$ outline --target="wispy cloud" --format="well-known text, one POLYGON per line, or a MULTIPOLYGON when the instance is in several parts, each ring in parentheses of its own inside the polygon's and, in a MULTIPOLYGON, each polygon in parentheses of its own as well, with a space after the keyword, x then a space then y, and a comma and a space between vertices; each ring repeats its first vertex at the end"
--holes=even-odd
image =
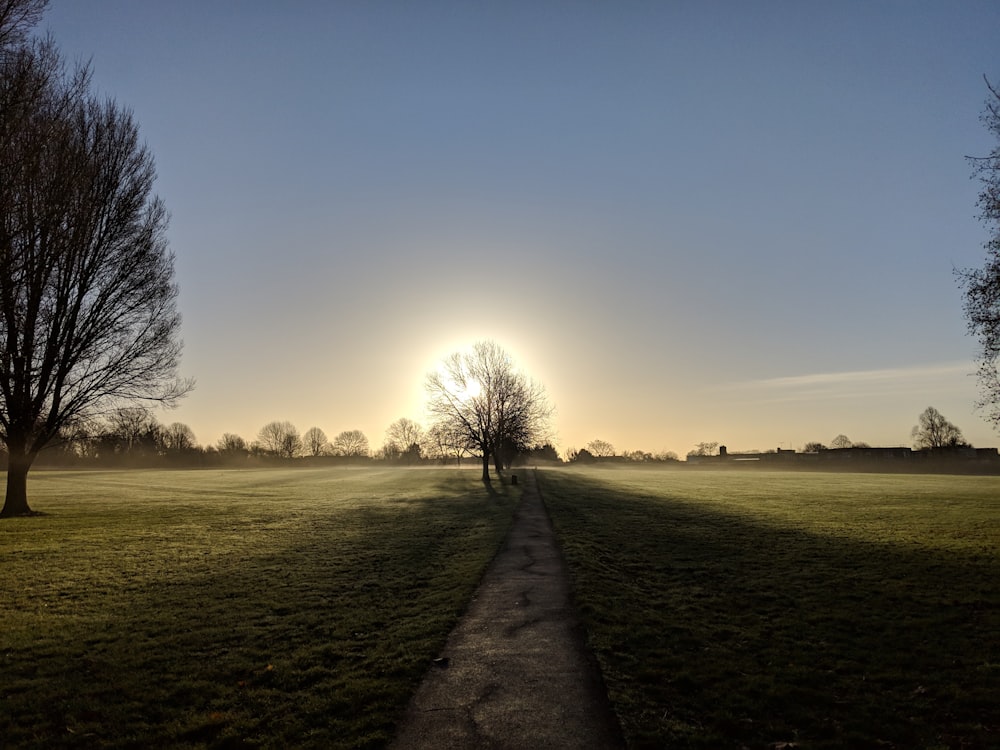
POLYGON ((958 379, 969 376, 974 372, 974 365, 968 361, 933 364, 899 368, 805 374, 777 377, 726 384, 721 386, 720 390, 735 392, 753 392, 758 398, 770 401, 787 401, 850 398, 883 395, 888 393, 899 394, 931 393, 944 387, 953 387, 958 379))

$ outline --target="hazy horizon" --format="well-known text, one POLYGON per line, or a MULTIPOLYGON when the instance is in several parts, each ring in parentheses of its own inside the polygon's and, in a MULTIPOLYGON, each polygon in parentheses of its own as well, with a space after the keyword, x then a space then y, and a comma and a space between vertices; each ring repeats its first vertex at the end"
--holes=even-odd
POLYGON ((995 2, 765 3, 473 4, 433 2, 416 5, 305 2, 285 9, 266 2, 164 3, 53 0, 38 31, 50 31, 68 61, 91 60, 96 88, 133 110, 158 166, 157 192, 170 212, 185 348, 181 371, 199 384, 181 406, 156 418, 187 423, 204 446, 230 431, 252 441, 264 424, 277 419, 335 434, 360 428, 377 449, 389 424, 403 416, 423 423, 424 377, 441 358, 478 340, 493 339, 546 389, 556 409, 553 440, 562 453, 601 438, 621 450, 675 451, 681 458, 700 441, 720 442, 733 450, 796 448, 839 435, 881 446, 908 445, 919 413, 933 405, 979 447, 1000 445, 1000 438, 973 406, 979 391, 953 269, 981 265, 986 230, 976 221, 978 189, 964 156, 987 153, 992 144, 978 118, 987 94, 982 75, 1000 80, 995 38, 1000 8, 995 2))

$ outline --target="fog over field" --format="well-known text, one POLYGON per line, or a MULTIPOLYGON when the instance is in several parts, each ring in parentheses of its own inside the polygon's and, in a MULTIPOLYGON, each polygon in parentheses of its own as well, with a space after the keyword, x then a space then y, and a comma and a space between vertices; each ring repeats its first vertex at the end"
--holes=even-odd
POLYGON ((197 380, 196 391, 160 421, 188 423, 203 446, 230 432, 251 439, 272 419, 327 432, 361 430, 378 446, 386 427, 401 416, 423 421, 424 376, 444 356, 481 339, 494 339, 545 387, 555 407, 555 442, 562 452, 600 437, 622 449, 686 452, 700 441, 718 441, 734 450, 792 448, 842 435, 874 445, 907 445, 918 414, 930 404, 949 417, 976 447, 1000 444, 990 426, 975 412, 974 343, 966 334, 954 269, 981 265, 986 230, 975 220, 978 188, 965 158, 993 147, 978 118, 987 94, 983 76, 1000 81, 996 42, 1000 5, 990 0, 852 3, 420 4, 95 1, 53 0, 42 22, 69 60, 91 60, 95 87, 132 109, 158 168, 156 189, 170 212, 185 345, 182 373, 197 380))

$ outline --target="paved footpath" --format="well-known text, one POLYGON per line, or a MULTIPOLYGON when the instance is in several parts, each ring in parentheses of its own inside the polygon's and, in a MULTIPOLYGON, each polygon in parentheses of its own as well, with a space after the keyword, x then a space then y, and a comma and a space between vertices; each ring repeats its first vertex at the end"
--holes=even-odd
POLYGON ((568 574, 531 471, 519 471, 525 494, 506 541, 487 571, 468 610, 451 633, 442 654, 428 672, 412 700, 391 747, 401 750, 428 748, 435 750, 533 748, 604 750, 623 747, 620 730, 609 704, 596 662, 584 643, 584 634, 569 596, 568 574))

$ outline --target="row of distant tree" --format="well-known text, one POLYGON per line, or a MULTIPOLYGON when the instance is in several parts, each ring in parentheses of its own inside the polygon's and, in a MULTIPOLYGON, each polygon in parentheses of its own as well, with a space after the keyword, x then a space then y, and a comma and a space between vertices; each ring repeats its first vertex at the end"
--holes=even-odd
POLYGON ((645 463, 662 463, 679 461, 678 455, 672 451, 661 451, 656 453, 640 450, 624 450, 619 454, 612 443, 598 439, 590 441, 584 448, 578 450, 570 449, 567 453, 567 460, 572 463, 588 463, 617 461, 622 462, 645 463))
MULTIPOLYGON (((958 427, 952 423, 933 407, 928 407, 918 416, 918 423, 912 429, 911 434, 916 450, 928 450, 971 447, 958 427)), ((677 454, 670 451, 653 454, 639 450, 617 453, 612 443, 597 439, 590 442, 582 449, 569 451, 566 458, 571 462, 588 463, 614 461, 625 462, 666 462, 679 460, 677 454)), ((869 448, 869 444, 862 441, 853 441, 844 434, 839 434, 827 444, 816 441, 805 443, 802 453, 816 453, 832 449, 869 448)), ((719 442, 699 442, 689 453, 688 457, 715 456, 719 449, 719 442)), ((747 451, 747 453, 757 453, 760 451, 747 451)))
MULTIPOLYGON (((475 454, 468 444, 438 424, 428 430, 409 418, 399 418, 386 429, 383 444, 372 450, 368 437, 360 429, 346 430, 329 439, 323 429, 314 426, 301 433, 290 421, 273 421, 264 425, 252 441, 232 432, 225 433, 214 445, 201 446, 189 425, 179 422, 161 424, 151 410, 143 407, 118 408, 100 420, 77 425, 71 430, 61 433, 44 455, 45 463, 155 464, 159 462, 172 464, 235 463, 253 459, 280 460, 329 457, 362 460, 378 460, 401 464, 457 461, 475 454)), ((518 452, 521 458, 539 460, 560 461, 556 447, 546 443, 518 452)))
MULTIPOLYGON (((150 409, 139 407, 118 408, 99 422, 78 426, 60 437, 47 457, 52 463, 85 462, 118 464, 167 462, 180 463, 231 463, 254 459, 288 460, 300 458, 338 457, 342 459, 377 460, 400 464, 457 461, 476 454, 474 448, 437 422, 430 430, 409 418, 400 418, 386 428, 382 446, 373 450, 365 433, 357 429, 341 431, 331 440, 321 428, 313 426, 302 433, 290 421, 273 421, 264 425, 252 441, 228 431, 214 445, 200 446, 192 429, 183 423, 160 424, 150 409)), ((651 452, 640 450, 625 450, 619 453, 611 442, 595 439, 579 450, 569 449, 565 459, 572 463, 617 462, 640 463, 664 463, 679 461, 678 455, 671 451, 651 452)), ((927 407, 912 430, 915 448, 930 449, 968 446, 960 430, 933 407, 927 407)), ((553 444, 545 443, 516 451, 511 460, 561 462, 562 458, 553 444)), ((853 441, 841 433, 826 444, 816 441, 806 443, 801 452, 814 453, 830 449, 867 448, 867 443, 853 441)), ((688 452, 688 456, 713 456, 719 450, 719 442, 701 442, 688 452)))
MULTIPOLYGON (((914 448, 920 450, 929 450, 973 447, 965 439, 960 429, 946 418, 933 406, 928 406, 918 417, 918 423, 910 430, 914 448)), ((827 446, 819 442, 808 442, 802 450, 807 453, 813 453, 831 449, 866 448, 870 447, 866 442, 853 442, 845 435, 839 434, 827 446)))

